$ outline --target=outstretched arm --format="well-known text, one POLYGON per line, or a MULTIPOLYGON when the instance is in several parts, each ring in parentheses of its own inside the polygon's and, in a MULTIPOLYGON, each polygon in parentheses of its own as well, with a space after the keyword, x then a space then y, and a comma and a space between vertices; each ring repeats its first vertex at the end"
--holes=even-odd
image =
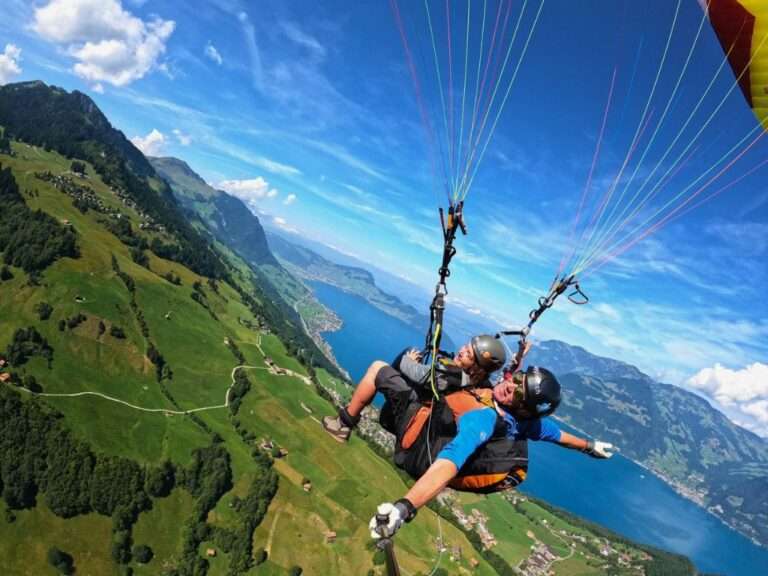
POLYGON ((568 448, 578 450, 585 453, 594 458, 605 459, 609 458, 613 455, 614 447, 612 444, 600 441, 588 440, 581 438, 563 431, 561 434, 560 439, 557 443, 562 446, 568 448))

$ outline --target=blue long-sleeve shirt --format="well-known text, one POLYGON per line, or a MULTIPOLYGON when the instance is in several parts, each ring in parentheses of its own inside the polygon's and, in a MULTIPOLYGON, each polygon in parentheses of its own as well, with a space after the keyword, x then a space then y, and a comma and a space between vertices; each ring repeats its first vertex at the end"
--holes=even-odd
MULTIPOLYGON (((497 414, 495 409, 489 407, 476 409, 465 413, 458 419, 457 426, 458 432, 454 439, 441 450, 437 457, 449 460, 460 469, 471 455, 483 444, 490 439, 495 429, 497 414)), ((528 420, 518 420, 509 414, 504 414, 507 437, 516 440, 525 439, 558 442, 562 434, 560 428, 551 420, 547 418, 528 420)))

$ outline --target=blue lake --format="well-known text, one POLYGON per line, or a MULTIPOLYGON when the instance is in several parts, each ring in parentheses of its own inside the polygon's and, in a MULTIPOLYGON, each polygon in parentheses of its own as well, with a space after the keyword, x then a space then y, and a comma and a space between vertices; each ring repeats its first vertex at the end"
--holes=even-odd
MULTIPOLYGON (((692 559, 700 571, 732 576, 755 576, 768 574, 768 550, 759 547, 721 523, 716 518, 677 494, 665 484, 639 466, 620 456, 607 461, 596 461, 581 454, 543 443, 531 443, 531 461, 528 479, 523 486, 523 491, 640 542, 685 555, 692 559)), ((362 299, 325 284, 313 282, 312 287, 320 301, 338 314, 345 323, 340 331, 324 334, 340 362, 357 381, 374 359, 390 360, 406 346, 423 344, 423 333, 383 313, 362 299)))

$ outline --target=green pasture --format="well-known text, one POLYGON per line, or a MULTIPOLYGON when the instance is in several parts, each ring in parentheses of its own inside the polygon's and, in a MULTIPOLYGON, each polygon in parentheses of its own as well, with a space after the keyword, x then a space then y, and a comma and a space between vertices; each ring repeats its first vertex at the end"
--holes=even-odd
POLYGON ((12 523, 7 523, 5 519, 5 504, 0 499, 0 566, 4 576, 28 576, 53 575, 57 573, 47 562, 47 554, 49 549, 54 546, 71 555, 78 575, 110 575, 117 574, 117 568, 110 555, 111 529, 111 518, 94 514, 80 516, 65 520, 55 515, 41 502, 32 510, 13 511, 17 519, 12 523))
POLYGON ((299 374, 307 375, 306 369, 298 360, 288 354, 284 345, 274 334, 265 334, 262 339, 261 345, 265 355, 269 356, 280 366, 291 370, 299 374))
POLYGON ((320 368, 316 370, 316 375, 321 385, 325 388, 334 390, 342 399, 347 400, 351 399, 353 388, 345 382, 337 378, 330 375, 325 369, 320 368))
POLYGON ((194 502, 192 497, 186 490, 176 489, 168 497, 160 499, 153 499, 153 509, 141 514, 133 529, 133 540, 135 545, 144 544, 150 546, 154 555, 152 560, 148 564, 144 565, 134 562, 134 572, 137 576, 158 574, 162 568, 175 565, 181 555, 182 533, 184 524, 191 514, 194 502))

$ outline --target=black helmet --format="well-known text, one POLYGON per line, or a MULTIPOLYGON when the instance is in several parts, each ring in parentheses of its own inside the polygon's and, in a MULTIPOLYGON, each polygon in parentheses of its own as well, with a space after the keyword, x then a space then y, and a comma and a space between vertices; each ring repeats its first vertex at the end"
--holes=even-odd
POLYGON ((532 417, 543 417, 554 413, 561 401, 561 387, 558 381, 552 372, 544 368, 536 366, 531 366, 526 370, 525 387, 525 397, 524 404, 527 410, 531 413, 532 417))
POLYGON ((479 335, 472 338, 471 342, 471 346, 474 353, 476 363, 487 372, 493 372, 501 368, 506 361, 506 352, 503 343, 496 337, 489 335, 479 335))

